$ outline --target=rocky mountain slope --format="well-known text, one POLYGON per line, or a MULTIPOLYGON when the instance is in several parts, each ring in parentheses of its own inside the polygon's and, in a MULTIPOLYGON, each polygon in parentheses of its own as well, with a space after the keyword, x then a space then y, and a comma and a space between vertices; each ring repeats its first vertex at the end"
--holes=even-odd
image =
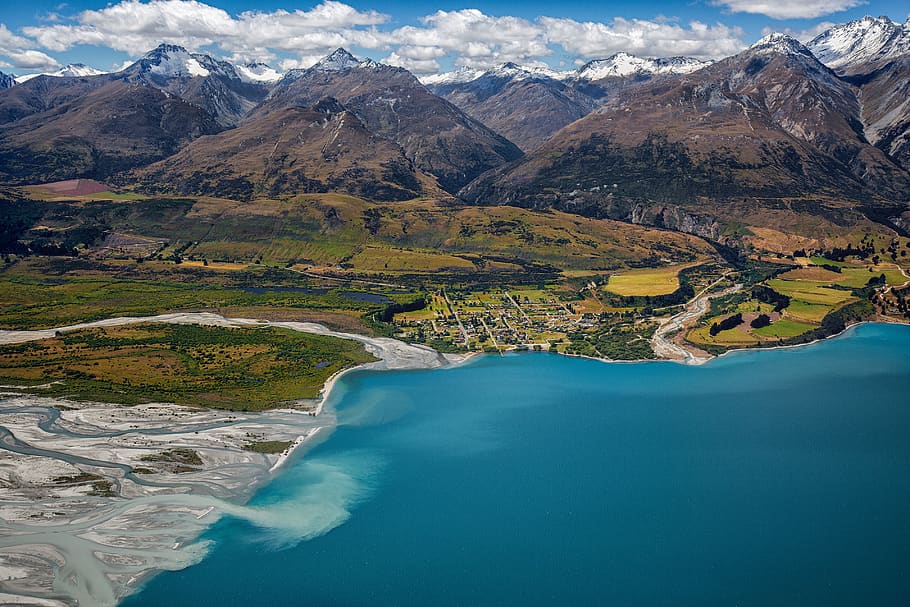
MULTIPOLYGON (((114 81, 91 89, 75 98, 57 103, 51 108, 20 119, 0 129, 0 181, 7 184, 47 182, 71 178, 75 176, 103 179, 121 171, 152 162, 173 154, 193 138, 220 130, 219 126, 206 111, 179 98, 147 85, 114 81)), ((42 76, 10 90, 22 89, 34 82, 38 84, 49 77, 42 76)))
POLYGON ((910 20, 903 24, 897 24, 886 17, 866 18, 834 27, 812 40, 808 46, 820 59, 846 81, 859 88, 860 115, 866 138, 905 168, 910 170, 910 20))
POLYGON ((240 76, 231 63, 216 60, 206 54, 192 53, 179 46, 162 44, 132 65, 114 75, 113 78, 150 85, 175 95, 206 110, 223 126, 233 126, 267 96, 268 88, 260 81, 254 82, 240 76))
POLYGON ((137 172, 129 177, 128 181, 138 180, 148 191, 213 196, 245 201, 257 197, 272 197, 305 193, 342 192, 368 200, 383 201, 405 200, 421 196, 446 197, 432 178, 419 172, 395 144, 368 131, 357 117, 333 99, 324 99, 312 108, 292 107, 281 109, 222 133, 197 139, 172 156, 137 172))
POLYGON ((428 87, 432 92, 444 98, 463 110, 472 117, 490 127, 526 151, 536 148, 561 128, 586 115, 598 105, 594 99, 557 79, 558 73, 542 70, 531 70, 510 62, 492 70, 481 72, 477 77, 469 78, 470 74, 463 73, 447 79, 430 80, 428 87))
POLYGON ((103 76, 95 77, 79 77, 67 78, 42 75, 0 91, 0 125, 4 125, 78 99, 109 82, 103 76))
POLYGON ((742 53, 685 76, 653 82, 625 91, 600 109, 560 131, 549 142, 520 161, 490 172, 462 190, 461 197, 480 204, 512 204, 531 207, 553 207, 688 230, 704 229, 691 224, 702 220, 710 237, 719 235, 713 217, 726 215, 728 223, 736 219, 729 202, 749 198, 761 205, 763 199, 829 199, 858 205, 876 200, 887 206, 904 202, 910 193, 908 175, 884 153, 866 142, 854 89, 821 63, 798 41, 783 35, 770 35, 742 53))
POLYGON ((435 176, 443 189, 453 192, 488 170, 521 156, 521 152, 514 144, 443 99, 434 95, 406 70, 369 61, 360 61, 342 49, 338 50, 309 69, 291 71, 277 84, 267 98, 246 120, 252 120, 271 112, 294 106, 309 106, 326 97, 334 98, 356 115, 370 131, 397 144, 419 170, 435 176))
POLYGON ((16 85, 15 76, 6 74, 0 71, 0 89, 5 89, 10 88, 16 85))
POLYGON ((624 53, 618 53, 606 59, 591 61, 575 70, 561 72, 537 66, 523 66, 507 63, 490 70, 463 68, 454 72, 426 77, 421 80, 431 91, 453 103, 467 113, 517 144, 526 152, 536 148, 563 127, 588 114, 608 97, 626 88, 657 78, 689 73, 710 64, 696 59, 681 57, 661 59, 640 58, 624 53))

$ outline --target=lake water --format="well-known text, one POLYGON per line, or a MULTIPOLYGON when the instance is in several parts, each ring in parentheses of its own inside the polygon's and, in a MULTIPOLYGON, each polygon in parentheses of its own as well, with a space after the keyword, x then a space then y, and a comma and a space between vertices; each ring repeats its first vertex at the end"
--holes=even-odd
POLYGON ((296 461, 252 500, 259 524, 225 517, 206 534, 214 545, 208 557, 193 568, 158 575, 124 604, 143 607, 288 605, 307 606, 667 605, 671 606, 908 605, 910 596, 910 326, 863 325, 840 338, 798 349, 735 353, 698 368, 669 363, 609 364, 545 354, 481 357, 460 368, 413 372, 359 372, 344 377, 334 395, 340 426, 330 438, 296 461))

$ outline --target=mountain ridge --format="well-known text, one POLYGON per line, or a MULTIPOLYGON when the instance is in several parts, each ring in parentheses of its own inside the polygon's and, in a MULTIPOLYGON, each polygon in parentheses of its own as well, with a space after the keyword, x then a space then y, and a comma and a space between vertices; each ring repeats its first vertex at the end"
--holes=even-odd
POLYGON ((873 199, 893 207, 907 203, 910 177, 883 152, 866 142, 855 90, 820 62, 800 42, 783 35, 771 35, 741 53, 674 80, 660 80, 624 90, 598 110, 559 131, 550 141, 520 160, 485 174, 460 192, 461 197, 477 204, 508 204, 538 208, 548 207, 653 224, 719 238, 717 220, 736 222, 731 201, 808 197, 847 201, 855 208, 873 199))
POLYGON ((245 120, 250 121, 275 110, 294 105, 310 106, 325 97, 335 98, 354 113, 373 132, 398 144, 418 169, 435 176, 445 191, 453 193, 486 170, 519 157, 522 153, 515 145, 440 97, 432 94, 413 74, 402 68, 377 63, 371 60, 361 61, 339 48, 322 62, 304 70, 291 70, 276 84, 267 97, 245 120))

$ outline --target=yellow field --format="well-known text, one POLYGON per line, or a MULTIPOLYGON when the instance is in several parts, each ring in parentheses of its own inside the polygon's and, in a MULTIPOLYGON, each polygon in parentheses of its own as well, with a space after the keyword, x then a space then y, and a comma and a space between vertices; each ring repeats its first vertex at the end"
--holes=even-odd
POLYGON ((679 287, 678 272, 693 264, 656 268, 640 269, 625 271, 620 274, 611 275, 605 289, 612 293, 623 296, 655 296, 669 294, 675 291, 679 287))
POLYGON ((850 291, 830 289, 811 281, 795 281, 775 279, 768 281, 768 285, 776 291, 783 294, 808 303, 834 306, 844 302, 852 297, 850 291))

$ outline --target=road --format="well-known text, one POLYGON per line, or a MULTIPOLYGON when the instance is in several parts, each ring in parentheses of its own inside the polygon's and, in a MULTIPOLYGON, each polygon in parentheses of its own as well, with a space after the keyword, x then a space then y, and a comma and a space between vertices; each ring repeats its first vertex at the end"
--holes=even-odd
POLYGON ((466 346, 469 342, 469 336, 463 323, 455 307, 452 303, 444 288, 442 292, 450 310, 454 316, 461 332, 464 338, 464 342, 466 346))
POLYGON ((526 322, 531 323, 530 319, 525 313, 520 306, 508 291, 504 291, 505 295, 513 305, 518 311, 520 315, 524 318, 526 322))

